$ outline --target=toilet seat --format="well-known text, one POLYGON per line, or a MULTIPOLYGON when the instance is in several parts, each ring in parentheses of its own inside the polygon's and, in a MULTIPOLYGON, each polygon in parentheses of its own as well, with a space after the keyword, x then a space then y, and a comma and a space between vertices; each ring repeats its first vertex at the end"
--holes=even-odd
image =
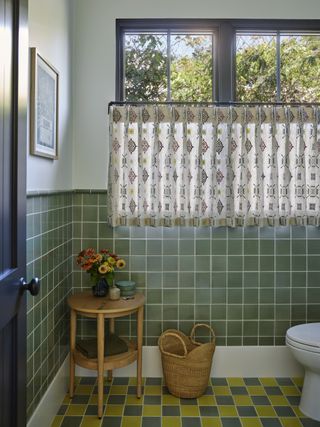
POLYGON ((288 329, 286 336, 286 340, 287 344, 302 349, 313 352, 320 353, 320 323, 311 323, 309 324, 305 324, 297 325, 288 329))

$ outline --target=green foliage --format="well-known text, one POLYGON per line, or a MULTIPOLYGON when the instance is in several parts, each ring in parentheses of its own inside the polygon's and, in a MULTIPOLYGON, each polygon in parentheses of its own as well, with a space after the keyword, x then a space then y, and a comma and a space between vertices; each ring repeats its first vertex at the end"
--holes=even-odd
MULTIPOLYGON (((132 36, 126 46, 125 55, 126 99, 130 101, 165 101, 167 97, 167 66, 166 35, 139 34, 132 36)), ((175 37, 171 53, 171 99, 177 101, 212 101, 212 81, 213 63, 211 47, 204 40, 201 36, 184 35, 175 37)), ((281 37, 281 101, 310 102, 320 100, 320 37, 306 36, 299 36, 281 37)), ((249 43, 236 52, 236 90, 237 100, 248 102, 252 101, 269 102, 275 101, 277 96, 276 69, 276 63, 277 51, 275 38, 268 38, 261 36, 252 36, 249 43)))

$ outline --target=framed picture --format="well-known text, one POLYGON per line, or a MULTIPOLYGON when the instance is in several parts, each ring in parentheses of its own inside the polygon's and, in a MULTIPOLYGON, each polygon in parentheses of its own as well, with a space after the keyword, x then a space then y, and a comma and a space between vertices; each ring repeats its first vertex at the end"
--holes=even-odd
POLYGON ((31 48, 31 83, 30 87, 31 91, 30 102, 30 153, 35 155, 53 159, 58 159, 58 133, 59 99, 59 73, 51 64, 40 55, 36 48, 31 48))

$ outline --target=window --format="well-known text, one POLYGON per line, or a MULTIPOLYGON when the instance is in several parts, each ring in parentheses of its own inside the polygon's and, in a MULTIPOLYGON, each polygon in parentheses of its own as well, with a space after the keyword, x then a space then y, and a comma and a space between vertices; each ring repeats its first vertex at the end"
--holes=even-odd
POLYGON ((159 101, 183 101, 187 99, 194 101, 213 101, 213 33, 175 32, 168 31, 159 33, 143 32, 124 32, 124 98, 129 101, 146 101, 150 100, 159 101))
POLYGON ((320 34, 288 33, 279 31, 268 33, 256 33, 237 32, 236 37, 236 99, 243 101, 257 101, 266 102, 271 101, 294 102, 315 102, 320 100, 320 87, 316 82, 320 81, 320 34))
POLYGON ((116 99, 128 101, 181 101, 208 102, 212 101, 267 102, 320 102, 320 21, 230 20, 147 20, 117 20, 117 88, 116 99))

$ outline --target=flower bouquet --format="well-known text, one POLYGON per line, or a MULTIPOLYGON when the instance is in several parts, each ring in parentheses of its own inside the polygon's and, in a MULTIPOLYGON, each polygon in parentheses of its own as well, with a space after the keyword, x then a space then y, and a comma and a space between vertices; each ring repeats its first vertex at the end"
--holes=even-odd
POLYGON ((116 254, 113 253, 106 249, 103 249, 97 252, 92 248, 82 250, 78 255, 76 260, 80 268, 90 274, 92 282, 95 284, 92 288, 94 296, 105 296, 108 291, 108 283, 112 288, 114 285, 114 277, 116 269, 123 269, 126 265, 125 261, 116 254))

